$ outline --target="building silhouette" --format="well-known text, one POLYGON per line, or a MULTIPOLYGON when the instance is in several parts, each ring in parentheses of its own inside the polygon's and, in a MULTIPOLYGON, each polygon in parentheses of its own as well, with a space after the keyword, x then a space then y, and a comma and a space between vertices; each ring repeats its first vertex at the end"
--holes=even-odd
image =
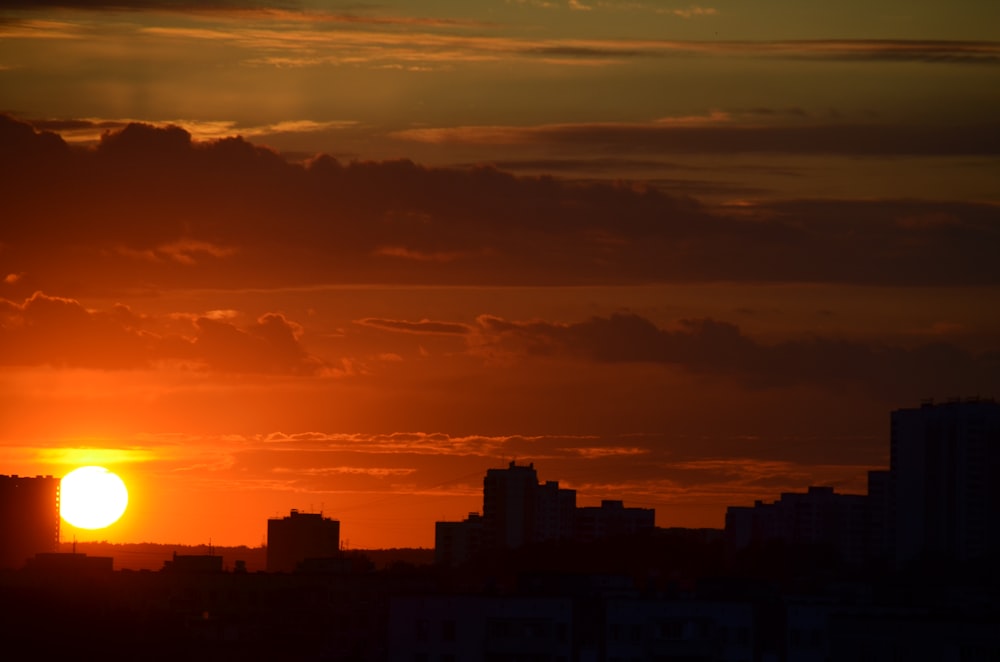
POLYGON ((104 556, 91 556, 80 553, 45 552, 28 559, 24 567, 27 572, 53 577, 72 576, 78 577, 110 574, 114 568, 114 561, 112 557, 104 556))
POLYGON ((753 507, 732 506, 727 509, 725 527, 727 540, 734 549, 742 549, 756 542, 780 541, 792 545, 824 545, 836 550, 841 559, 861 564, 868 556, 869 526, 868 499, 865 495, 836 493, 831 486, 810 486, 805 493, 782 493, 778 501, 768 503, 758 500, 753 507))
POLYGON ((887 470, 873 470, 868 472, 868 491, 867 495, 868 505, 867 509, 868 515, 867 531, 868 543, 868 556, 869 560, 885 561, 891 558, 893 525, 890 520, 892 511, 891 472, 887 470))
POLYGON ((295 570, 298 565, 309 559, 331 558, 338 555, 340 548, 340 522, 323 516, 317 513, 301 513, 293 508, 288 517, 268 519, 267 532, 267 557, 266 566, 268 572, 290 572, 295 570))
POLYGON ((775 503, 756 502, 753 507, 730 506, 726 511, 726 538, 737 550, 754 543, 776 540, 793 544, 823 544, 835 547, 843 560, 858 562, 890 559, 902 565, 915 560, 962 562, 1000 555, 1000 480, 1000 404, 993 400, 974 398, 935 404, 929 400, 918 407, 891 411, 890 469, 869 471, 867 495, 836 494, 831 487, 810 487, 807 493, 786 493, 775 503))
POLYGON ((478 512, 471 512, 466 520, 458 522, 439 521, 435 523, 435 562, 442 565, 449 566, 457 565, 466 560, 478 556, 483 550, 483 518, 478 512))
POLYGON ((180 555, 174 552, 171 560, 165 561, 162 571, 167 572, 194 574, 219 573, 224 571, 223 557, 214 554, 198 555, 180 555))
POLYGON ((507 468, 488 468, 483 485, 483 514, 472 513, 462 522, 435 522, 435 557, 438 564, 457 565, 474 558, 481 553, 516 549, 539 543, 570 540, 587 542, 607 537, 632 534, 655 528, 655 509, 627 508, 619 500, 604 500, 600 507, 576 507, 576 490, 561 488, 556 480, 539 483, 534 464, 518 465, 512 461, 507 468))
POLYGON ((644 508, 626 508, 621 500, 602 500, 600 507, 580 507, 576 509, 574 520, 574 541, 587 542, 608 537, 632 535, 655 528, 655 510, 644 508))
POLYGON ((0 568, 22 568, 28 559, 40 553, 57 552, 60 533, 60 509, 59 505, 60 479, 49 476, 28 477, 0 475, 0 568))
POLYGON ((561 489, 556 481, 549 481, 540 486, 533 463, 522 467, 511 461, 506 469, 488 469, 484 479, 483 500, 483 523, 485 544, 490 548, 515 549, 527 544, 572 537, 576 495, 575 490, 561 489))
POLYGON ((920 558, 936 558, 962 562, 1000 552, 1000 479, 1000 403, 976 398, 942 403, 925 402, 920 407, 893 411, 891 415, 891 433, 888 517, 893 554, 898 563, 920 558))

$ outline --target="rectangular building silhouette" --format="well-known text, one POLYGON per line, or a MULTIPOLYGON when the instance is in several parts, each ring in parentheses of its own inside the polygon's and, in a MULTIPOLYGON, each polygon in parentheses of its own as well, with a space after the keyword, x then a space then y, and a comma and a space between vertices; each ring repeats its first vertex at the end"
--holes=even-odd
POLYGON ((600 507, 576 507, 576 490, 561 488, 556 480, 539 483, 534 464, 518 465, 511 460, 507 468, 488 468, 483 485, 483 514, 471 513, 466 520, 459 522, 435 522, 435 558, 438 563, 449 566, 458 565, 482 553, 516 549, 533 544, 570 540, 588 542, 602 538, 633 534, 655 528, 655 509, 627 508, 619 500, 604 500, 600 507))
POLYGON ((900 563, 919 558, 961 561, 984 557, 1000 551, 1000 444, 1000 404, 993 400, 965 399, 936 404, 928 402, 916 408, 895 410, 891 415, 890 478, 890 525, 895 559, 900 563))
POLYGON ((268 572, 293 572, 299 564, 309 559, 328 558, 338 556, 340 549, 340 522, 323 516, 318 513, 300 513, 297 509, 292 509, 289 516, 280 519, 274 518, 268 520, 266 567, 268 572))
POLYGON ((0 568, 18 569, 24 566, 27 560, 37 554, 56 552, 59 544, 60 530, 60 479, 50 476, 23 477, 15 475, 0 475, 0 568))

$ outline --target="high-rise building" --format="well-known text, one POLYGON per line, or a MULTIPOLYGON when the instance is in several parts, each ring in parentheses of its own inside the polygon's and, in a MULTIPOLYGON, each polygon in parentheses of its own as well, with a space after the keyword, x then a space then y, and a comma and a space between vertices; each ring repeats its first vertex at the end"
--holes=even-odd
POLYGON ((515 549, 527 544, 568 538, 572 536, 576 494, 574 490, 560 489, 557 481, 549 481, 540 486, 533 464, 521 466, 512 461, 506 469, 488 469, 484 482, 483 520, 484 544, 491 549, 515 549))
POLYGON ((39 553, 57 552, 60 533, 60 516, 59 497, 60 479, 49 476, 24 477, 1 475, 0 480, 0 568, 22 568, 28 559, 39 553))
POLYGON ((323 516, 317 513, 301 513, 293 508, 288 517, 268 519, 267 554, 266 568, 268 572, 290 572, 295 570, 297 565, 309 559, 315 559, 335 557, 339 554, 340 546, 339 542, 340 522, 323 516))
POLYGON ((533 528, 535 519, 535 506, 534 493, 537 488, 537 474, 532 464, 520 467, 512 461, 507 469, 488 469, 484 480, 483 499, 483 513, 485 542, 489 548, 518 548, 529 542, 529 532, 533 528))
POLYGON ((868 550, 867 555, 870 560, 884 561, 889 559, 892 545, 891 534, 893 528, 891 522, 892 509, 891 482, 891 473, 887 470, 870 470, 868 474, 868 489, 867 498, 868 502, 867 545, 868 550))
POLYGON ((591 541, 599 538, 630 534, 655 527, 655 513, 653 509, 625 508, 621 501, 604 501, 600 508, 576 508, 576 490, 561 488, 557 481, 538 482, 537 473, 533 465, 518 465, 512 461, 507 468, 488 468, 483 485, 483 514, 471 513, 466 520, 459 522, 437 522, 435 529, 435 559, 441 565, 457 565, 474 558, 480 553, 519 548, 530 544, 570 540, 591 541))
POLYGON ((1000 404, 993 400, 967 399, 935 404, 929 401, 919 407, 892 411, 891 418, 890 479, 890 535, 895 559, 902 563, 919 557, 964 561, 1000 552, 1000 479, 1000 404))

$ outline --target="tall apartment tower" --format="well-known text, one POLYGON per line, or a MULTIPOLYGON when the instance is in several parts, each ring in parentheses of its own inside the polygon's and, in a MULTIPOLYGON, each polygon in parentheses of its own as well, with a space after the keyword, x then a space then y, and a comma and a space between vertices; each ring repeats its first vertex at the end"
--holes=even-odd
POLYGON ((27 477, 0 475, 0 568, 22 568, 27 560, 39 553, 55 552, 58 548, 60 532, 60 479, 50 476, 27 477))
POLYGON ((928 402, 917 408, 895 410, 891 415, 890 503, 889 524, 893 555, 897 561, 904 562, 922 557, 964 561, 1000 552, 1000 479, 1000 404, 992 400, 968 399, 935 404, 928 402))
POLYGON ((573 534, 573 524, 576 507, 576 491, 560 488, 557 481, 549 481, 540 485, 533 464, 522 466, 512 461, 506 469, 489 469, 484 479, 483 506, 483 543, 489 549, 514 549, 530 543, 570 538, 573 534))
POLYGON ((536 514, 535 492, 538 486, 537 473, 532 464, 520 466, 511 461, 507 469, 488 469, 484 479, 483 504, 484 540, 488 548, 517 548, 531 542, 531 533, 535 528, 536 514))
POLYGON ((339 544, 340 522, 329 518, 324 518, 321 514, 305 513, 292 509, 288 517, 268 519, 267 552, 266 568, 268 572, 290 572, 295 570, 297 565, 308 559, 330 558, 339 555, 339 544))

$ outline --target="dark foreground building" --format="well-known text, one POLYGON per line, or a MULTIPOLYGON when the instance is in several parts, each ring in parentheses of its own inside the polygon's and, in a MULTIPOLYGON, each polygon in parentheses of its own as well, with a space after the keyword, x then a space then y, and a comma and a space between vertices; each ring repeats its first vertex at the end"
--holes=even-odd
POLYGON ((558 481, 539 482, 533 463, 520 466, 511 460, 507 468, 488 468, 483 485, 483 513, 470 513, 466 520, 459 522, 436 522, 435 545, 436 562, 446 566, 456 566, 474 559, 480 554, 516 550, 528 546, 570 541, 587 542, 602 538, 632 534, 655 529, 655 509, 626 508, 621 500, 603 500, 600 507, 576 507, 576 490, 559 487, 558 481))
POLYGON ((297 565, 309 559, 316 559, 336 557, 339 553, 340 522, 323 516, 317 513, 303 513, 293 509, 288 517, 268 520, 267 549, 267 572, 290 572, 296 569, 297 565))
POLYGON ((976 398, 935 404, 929 401, 919 407, 894 411, 891 416, 891 460, 889 480, 891 542, 896 560, 903 563, 918 558, 938 558, 956 561, 964 561, 996 555, 1000 547, 1000 402, 976 398))
POLYGON ((960 563, 1000 558, 1000 432, 1000 404, 993 400, 971 398, 940 403, 926 402, 919 407, 895 410, 891 413, 890 468, 869 472, 867 495, 836 494, 831 487, 810 487, 807 493, 786 493, 775 503, 756 502, 753 507, 730 506, 726 518, 726 536, 735 548, 775 541, 794 544, 825 544, 836 549, 841 558, 855 564, 889 559, 899 566, 930 562, 960 563))
POLYGON ((59 497, 60 479, 50 476, 27 477, 2 475, 0 479, 0 568, 16 569, 24 566, 27 560, 37 554, 57 551, 60 533, 60 520, 59 497))

